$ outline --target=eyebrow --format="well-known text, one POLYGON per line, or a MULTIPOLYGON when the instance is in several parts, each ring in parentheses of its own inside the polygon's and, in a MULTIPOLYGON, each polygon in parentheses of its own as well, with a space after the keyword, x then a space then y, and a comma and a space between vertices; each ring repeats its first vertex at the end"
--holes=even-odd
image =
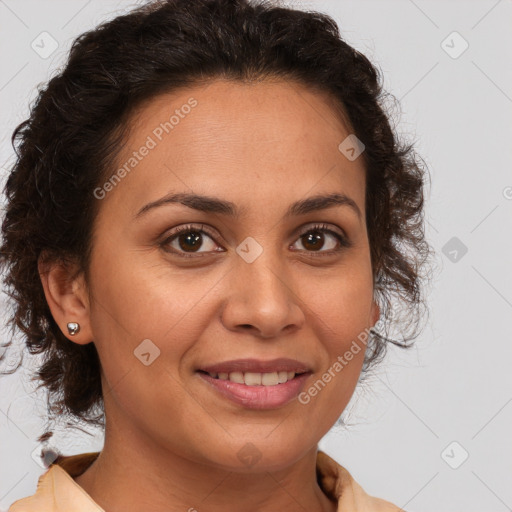
MULTIPOLYGON (((232 202, 209 196, 187 193, 171 193, 142 207, 135 216, 136 220, 151 210, 169 204, 180 204, 192 209, 202 212, 220 214, 237 218, 245 211, 245 208, 239 208, 232 202)), ((338 193, 332 193, 325 195, 317 195, 296 202, 291 205, 285 214, 285 218, 302 215, 340 205, 349 207, 352 211, 356 213, 360 222, 362 219, 362 214, 356 202, 347 195, 338 193)))

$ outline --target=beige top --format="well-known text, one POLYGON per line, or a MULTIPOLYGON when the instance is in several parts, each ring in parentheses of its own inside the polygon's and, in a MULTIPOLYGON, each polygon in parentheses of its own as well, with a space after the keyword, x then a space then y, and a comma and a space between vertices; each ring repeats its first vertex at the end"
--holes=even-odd
MULTIPOLYGON (((7 512, 106 512, 72 479, 83 473, 94 461, 101 452, 91 452, 70 456, 59 456, 47 470, 39 478, 36 492, 31 496, 20 499, 12 504, 7 512)), ((400 508, 387 501, 368 495, 354 479, 347 470, 319 449, 317 453, 317 475, 319 484, 325 494, 338 503, 337 512, 406 512, 400 508)))

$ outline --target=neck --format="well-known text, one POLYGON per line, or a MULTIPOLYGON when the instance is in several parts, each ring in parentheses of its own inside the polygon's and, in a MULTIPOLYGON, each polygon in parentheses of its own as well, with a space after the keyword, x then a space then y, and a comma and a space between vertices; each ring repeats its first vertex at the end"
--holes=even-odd
POLYGON ((124 433, 121 437, 114 435, 107 421, 104 448, 93 464, 75 480, 92 498, 95 502, 107 512, 136 511, 168 512, 172 510, 222 512, 235 508, 247 512, 294 512, 305 510, 317 512, 335 512, 338 506, 324 494, 316 479, 316 446, 288 467, 277 471, 264 469, 242 472, 238 469, 222 468, 206 461, 192 460, 167 450, 129 429, 115 431, 124 433))

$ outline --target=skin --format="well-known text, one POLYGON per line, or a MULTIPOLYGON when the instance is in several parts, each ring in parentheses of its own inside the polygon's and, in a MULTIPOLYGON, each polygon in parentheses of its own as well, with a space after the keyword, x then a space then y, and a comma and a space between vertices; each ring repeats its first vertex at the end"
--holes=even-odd
POLYGON ((268 359, 287 357, 308 363, 312 369, 305 388, 317 381, 350 346, 360 333, 376 324, 380 311, 373 299, 373 282, 365 215, 365 173, 362 157, 350 162, 337 147, 351 132, 333 111, 331 98, 297 84, 278 80, 247 84, 217 80, 153 98, 133 116, 129 139, 118 159, 119 167, 146 141, 149 134, 192 96, 199 103, 102 199, 95 225, 89 281, 56 263, 39 269, 51 313, 71 343, 95 343, 100 356, 106 416, 105 446, 96 462, 75 481, 106 511, 232 510, 259 511, 336 511, 336 506, 319 487, 315 473, 317 444, 341 415, 353 393, 363 364, 363 349, 305 406, 297 400, 274 410, 253 410, 234 404, 209 387, 196 372, 197 367, 238 358, 268 359), (171 192, 194 192, 230 201, 244 210, 238 218, 220 214, 205 214, 179 204, 166 204, 134 218, 143 206, 171 192), (332 191, 350 196, 360 209, 361 219, 350 207, 339 205, 286 219, 283 215, 292 202, 332 191), (179 240, 162 244, 174 228, 191 223, 209 226, 215 237, 203 233, 203 245, 188 259, 170 251, 169 246, 180 252, 179 240), (302 235, 319 222, 347 236, 352 245, 337 252, 338 240, 326 233, 316 252, 302 235), (250 235, 264 250, 254 262, 248 263, 236 253, 236 247, 250 235), (144 339, 151 339, 161 354, 147 367, 133 353, 144 339), (244 464, 236 455, 246 443, 253 443, 261 458, 253 465, 244 464), (77 321, 82 328, 76 336, 69 336, 65 325, 70 321, 77 321))

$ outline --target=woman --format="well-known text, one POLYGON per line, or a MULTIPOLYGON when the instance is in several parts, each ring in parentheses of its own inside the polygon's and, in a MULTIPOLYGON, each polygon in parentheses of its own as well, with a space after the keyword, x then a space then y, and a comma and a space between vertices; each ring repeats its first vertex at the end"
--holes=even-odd
MULTIPOLYGON (((367 494, 346 469, 316 447, 346 407, 362 374, 383 357, 387 342, 403 345, 376 332, 390 321, 392 296, 406 304, 412 319, 420 303, 419 272, 429 253, 422 224, 424 172, 410 147, 400 145, 381 106, 382 94, 378 74, 368 60, 341 39, 335 22, 327 16, 241 0, 170 0, 146 5, 77 38, 65 69, 42 90, 29 118, 14 131, 18 158, 6 183, 7 202, 1 251, 7 286, 16 305, 12 322, 23 331, 30 351, 46 354, 37 376, 48 392, 52 420, 64 415, 106 427, 102 452, 46 458, 51 467, 40 478, 36 494, 13 503, 10 511, 226 510, 265 511, 397 511, 399 506, 367 494)), ((52 434, 49 430, 38 439, 45 442, 52 434)))

